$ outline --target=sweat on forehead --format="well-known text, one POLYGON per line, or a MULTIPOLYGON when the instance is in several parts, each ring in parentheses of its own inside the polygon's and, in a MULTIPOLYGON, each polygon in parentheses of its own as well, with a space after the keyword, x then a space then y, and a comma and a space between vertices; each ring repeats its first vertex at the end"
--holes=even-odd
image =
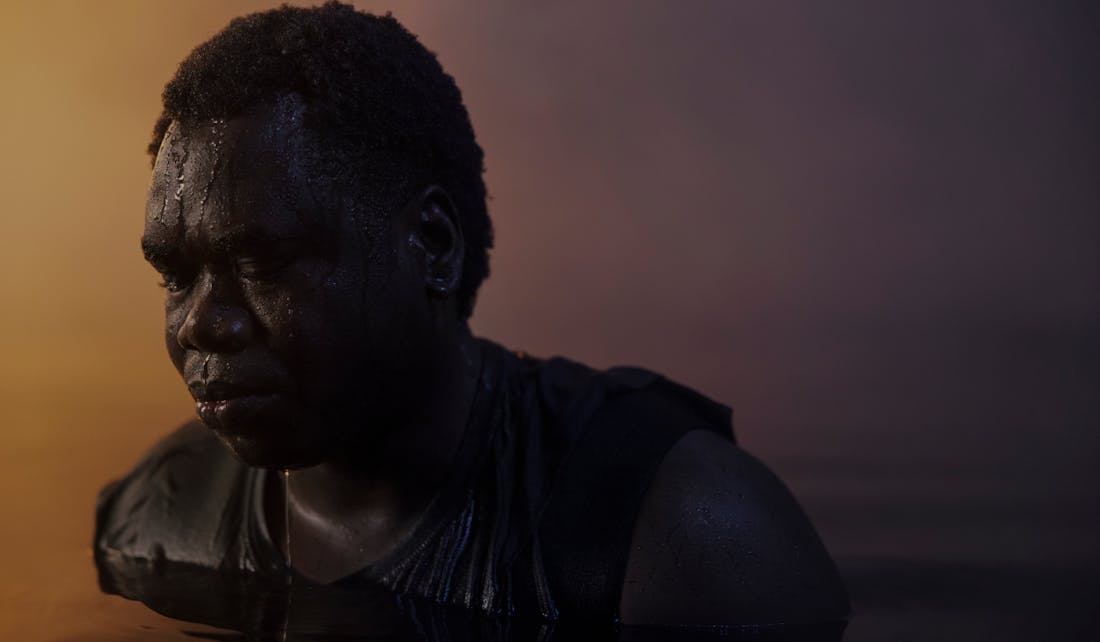
POLYGON ((284 6, 243 16, 190 53, 165 88, 163 110, 156 124, 150 152, 157 153, 170 123, 229 118, 289 94, 300 96, 306 110, 297 112, 322 149, 310 177, 325 180, 354 198, 344 203, 355 219, 369 225, 375 214, 399 207, 431 186, 440 186, 455 205, 463 235, 465 259, 460 297, 466 317, 471 312, 476 290, 488 273, 488 250, 492 245, 492 228, 486 209, 486 190, 482 179, 483 157, 455 80, 442 69, 435 55, 390 15, 376 16, 358 11, 351 5, 330 2, 316 8, 284 6))
POLYGON ((278 106, 257 108, 235 118, 194 121, 175 121, 165 137, 158 159, 158 167, 164 159, 186 174, 196 165, 210 170, 209 181, 244 181, 267 180, 267 188, 281 193, 282 197, 303 200, 302 206, 320 207, 329 205, 323 197, 332 193, 331 173, 324 169, 330 163, 312 132, 302 124, 300 105, 284 103, 278 106))
POLYGON ((177 122, 170 128, 160 149, 147 204, 146 245, 185 244, 223 253, 243 239, 272 240, 337 231, 343 211, 322 197, 330 191, 311 168, 316 147, 293 117, 293 111, 263 111, 223 121, 177 122))

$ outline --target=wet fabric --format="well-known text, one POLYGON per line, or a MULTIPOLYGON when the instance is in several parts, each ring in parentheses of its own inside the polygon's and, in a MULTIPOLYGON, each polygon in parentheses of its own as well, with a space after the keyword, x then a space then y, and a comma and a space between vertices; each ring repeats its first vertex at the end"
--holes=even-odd
MULTIPOLYGON (((407 541, 388 557, 336 583, 344 587, 383 585, 398 593, 493 614, 612 621, 616 615, 634 521, 648 485, 668 450, 689 430, 709 429, 733 440, 729 409, 654 373, 634 367, 598 371, 562 358, 542 360, 515 354, 485 340, 482 373, 450 483, 431 504, 407 541)), ((200 424, 185 426, 156 446, 129 475, 105 488, 99 496, 95 542, 97 554, 276 576, 292 575, 267 530, 262 497, 271 471, 244 466, 200 424)))

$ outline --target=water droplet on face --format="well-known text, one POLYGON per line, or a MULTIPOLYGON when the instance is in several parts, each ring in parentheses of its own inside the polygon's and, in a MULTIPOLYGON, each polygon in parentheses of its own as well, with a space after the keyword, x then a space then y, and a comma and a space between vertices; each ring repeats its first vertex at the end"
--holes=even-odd
POLYGON ((185 168, 189 158, 188 138, 181 136, 178 140, 182 148, 182 154, 179 158, 178 165, 178 172, 176 179, 178 184, 175 194, 175 200, 179 203, 178 210, 179 220, 183 220, 183 210, 184 206, 182 197, 183 193, 185 168))
MULTIPOLYGON (((153 218, 160 223, 167 208, 169 198, 168 185, 170 181, 170 170, 171 163, 166 161, 161 161, 164 167, 162 175, 163 185, 163 196, 162 205, 159 214, 153 218)), ((162 143, 162 146, 167 145, 168 154, 170 159, 172 156, 172 146, 174 143, 174 126, 172 126, 165 135, 165 139, 162 143)))
POLYGON ((210 144, 213 154, 210 164, 210 172, 202 191, 200 202, 200 206, 199 219, 200 223, 205 220, 205 209, 212 187, 217 176, 217 172, 221 159, 221 143, 224 136, 225 126, 225 121, 221 119, 212 119, 210 126, 210 131, 211 139, 210 144))

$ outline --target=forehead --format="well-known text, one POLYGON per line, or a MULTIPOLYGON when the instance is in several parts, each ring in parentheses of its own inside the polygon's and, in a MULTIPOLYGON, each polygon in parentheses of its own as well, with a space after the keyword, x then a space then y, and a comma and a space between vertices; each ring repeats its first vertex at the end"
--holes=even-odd
POLYGON ((162 143, 154 167, 147 203, 143 243, 148 253, 187 246, 217 250, 242 238, 313 235, 331 230, 338 217, 317 198, 317 147, 302 123, 303 108, 300 101, 289 99, 233 119, 190 122, 173 121, 162 143))

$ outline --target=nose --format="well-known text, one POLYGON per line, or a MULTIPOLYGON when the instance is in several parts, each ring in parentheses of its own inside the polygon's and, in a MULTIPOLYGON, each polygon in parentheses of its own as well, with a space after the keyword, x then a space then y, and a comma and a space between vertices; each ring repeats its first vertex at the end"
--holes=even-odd
POLYGON ((233 353, 244 349, 252 339, 253 325, 250 313, 242 301, 232 293, 232 287, 225 284, 216 275, 210 275, 194 288, 189 309, 176 334, 177 341, 182 348, 211 353, 233 353))

